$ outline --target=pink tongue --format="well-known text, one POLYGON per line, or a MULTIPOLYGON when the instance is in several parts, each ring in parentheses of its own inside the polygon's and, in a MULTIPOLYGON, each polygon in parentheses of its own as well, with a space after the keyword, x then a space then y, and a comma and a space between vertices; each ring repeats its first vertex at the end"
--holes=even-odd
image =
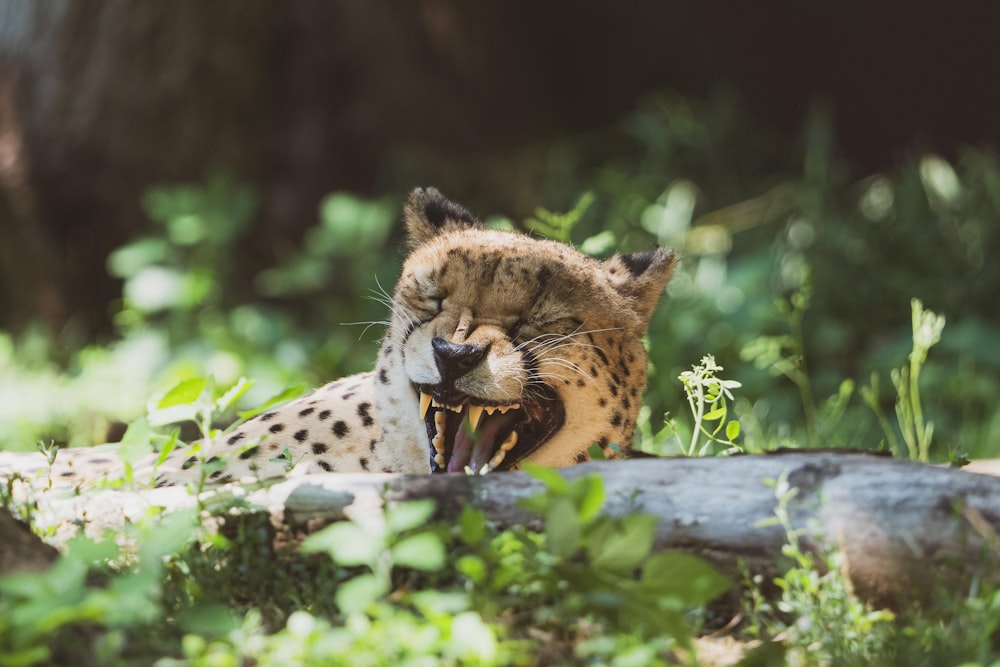
POLYGON ((498 414, 490 416, 483 415, 478 432, 471 437, 468 432, 466 416, 458 427, 451 455, 447 468, 448 472, 463 472, 467 466, 477 473, 490 460, 494 451, 499 430, 506 424, 516 418, 514 411, 504 415, 498 414))

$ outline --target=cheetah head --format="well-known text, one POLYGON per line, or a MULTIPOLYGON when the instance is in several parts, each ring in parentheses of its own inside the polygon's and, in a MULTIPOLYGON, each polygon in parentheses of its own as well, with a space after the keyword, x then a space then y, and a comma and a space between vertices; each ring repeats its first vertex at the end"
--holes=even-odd
POLYGON ((588 448, 597 442, 610 454, 629 447, 646 379, 646 357, 642 341, 649 319, 677 262, 673 252, 659 249, 597 261, 564 244, 482 227, 466 209, 448 200, 434 189, 415 189, 404 211, 411 249, 392 300, 391 325, 382 346, 378 376, 388 398, 379 404, 384 440, 407 441, 412 456, 422 456, 421 469, 436 472, 486 472, 513 468, 526 459, 545 465, 567 465, 587 459, 588 448), (414 431, 426 432, 426 442, 413 448, 414 431))

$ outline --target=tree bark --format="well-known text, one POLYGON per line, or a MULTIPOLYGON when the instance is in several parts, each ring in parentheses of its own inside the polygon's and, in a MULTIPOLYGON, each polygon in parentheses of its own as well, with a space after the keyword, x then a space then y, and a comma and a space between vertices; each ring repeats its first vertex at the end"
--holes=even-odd
MULTIPOLYGON (((582 464, 560 471, 568 479, 598 473, 604 480, 606 496, 603 512, 614 517, 637 511, 659 516, 654 549, 680 549, 703 557, 731 575, 739 576, 741 563, 753 574, 776 576, 783 566, 781 549, 788 539, 782 527, 757 525, 775 516, 779 498, 768 481, 784 476, 796 495, 787 503, 792 523, 803 530, 799 543, 812 550, 840 549, 845 556, 845 570, 858 594, 879 604, 898 605, 938 585, 961 586, 996 563, 1000 548, 1000 478, 863 454, 799 452, 759 456, 693 459, 650 459, 582 464)), ((451 521, 467 504, 478 508, 500 527, 522 524, 541 529, 541 519, 518 506, 518 500, 542 491, 543 485, 525 473, 502 473, 479 478, 460 475, 321 474, 286 480, 265 487, 231 485, 208 491, 201 499, 210 507, 238 495, 269 513, 283 540, 296 540, 335 520, 380 511, 383 504, 422 498, 435 499, 439 520, 451 521)), ((192 506, 197 500, 182 489, 168 488, 137 492, 105 491, 67 499, 43 499, 38 520, 59 523, 82 517, 95 532, 140 517, 152 504, 173 509, 192 506)))
POLYGON ((17 572, 28 572, 44 570, 57 558, 58 552, 52 547, 42 542, 30 529, 26 524, 16 519, 4 510, 0 509, 0 577, 17 572))

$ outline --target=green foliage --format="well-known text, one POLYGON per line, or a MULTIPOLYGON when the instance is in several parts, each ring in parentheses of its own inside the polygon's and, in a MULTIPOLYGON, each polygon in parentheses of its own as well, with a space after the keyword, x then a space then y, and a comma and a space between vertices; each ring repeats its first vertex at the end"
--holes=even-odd
POLYGON ((528 229, 539 233, 547 237, 566 243, 570 243, 573 230, 594 202, 594 195, 588 192, 581 195, 571 210, 561 214, 552 212, 542 207, 535 208, 535 218, 529 218, 525 221, 525 225, 528 229))
POLYGON ((98 629, 94 661, 111 661, 121 649, 123 635, 157 622, 164 613, 159 601, 164 571, 164 559, 190 540, 196 516, 191 512, 179 511, 161 519, 153 519, 127 530, 122 537, 139 545, 127 558, 112 539, 96 541, 78 535, 67 543, 65 552, 50 569, 42 573, 12 575, 0 579, 0 666, 78 663, 80 645, 72 640, 75 635, 78 641, 84 631, 98 629), (103 585, 90 584, 88 574, 107 568, 113 562, 118 570, 103 585))
POLYGON ((933 422, 925 421, 920 395, 919 382, 920 372, 926 361, 929 349, 939 342, 945 323, 945 318, 930 311, 925 311, 919 299, 911 301, 913 346, 909 358, 909 365, 892 371, 890 376, 897 394, 896 409, 897 423, 906 447, 902 448, 879 403, 879 375, 873 372, 869 386, 862 388, 862 396, 869 407, 873 410, 894 454, 902 458, 907 457, 915 461, 927 462, 933 433, 933 422))
POLYGON ((687 646, 691 635, 686 613, 725 592, 730 584, 725 578, 699 559, 680 553, 651 554, 657 519, 648 515, 632 514, 618 518, 598 514, 604 499, 603 483, 598 476, 583 476, 570 482, 555 470, 529 465, 525 469, 546 485, 546 492, 523 500, 522 506, 545 519, 544 539, 541 545, 551 558, 525 558, 538 552, 537 541, 512 530, 512 535, 522 538, 520 545, 507 540, 500 551, 510 554, 521 552, 515 567, 501 571, 500 580, 508 591, 516 583, 515 591, 560 599, 565 617, 556 627, 564 632, 575 625, 582 614, 589 613, 591 622, 619 629, 647 642, 666 635, 682 646, 687 646))
POLYGON ((638 447, 642 451, 663 456, 679 453, 686 456, 704 456, 717 446, 724 447, 717 453, 726 454, 738 452, 744 449, 734 441, 739 437, 741 429, 739 421, 728 419, 730 402, 736 399, 731 390, 742 386, 740 382, 717 377, 717 373, 725 369, 718 365, 712 355, 702 357, 701 363, 693 366, 691 370, 682 372, 678 378, 684 390, 693 423, 689 438, 681 438, 677 421, 667 416, 663 429, 654 435, 650 429, 648 409, 644 407, 639 419, 638 447), (705 443, 700 443, 704 435, 705 443), (709 425, 714 422, 714 428, 709 425))
POLYGON ((790 512, 790 504, 798 490, 788 484, 787 475, 770 482, 774 489, 777 502, 774 518, 758 523, 760 527, 776 524, 783 529, 788 541, 781 551, 791 564, 787 571, 774 582, 782 593, 773 607, 762 599, 758 590, 751 593, 748 615, 751 620, 750 633, 772 641, 780 635, 787 650, 788 664, 819 665, 859 665, 881 664, 893 629, 891 622, 896 617, 889 611, 872 609, 854 595, 843 574, 842 554, 832 551, 821 555, 802 546, 799 539, 805 532, 804 528, 795 526, 790 512))
POLYGON ((338 564, 346 567, 363 566, 369 571, 340 584, 336 596, 337 605, 345 615, 363 612, 392 590, 391 574, 394 567, 405 567, 432 572, 441 570, 445 565, 445 548, 440 536, 433 532, 413 530, 425 525, 434 512, 434 501, 427 500, 408 503, 388 508, 384 517, 336 523, 309 537, 302 546, 305 553, 325 552, 338 564))

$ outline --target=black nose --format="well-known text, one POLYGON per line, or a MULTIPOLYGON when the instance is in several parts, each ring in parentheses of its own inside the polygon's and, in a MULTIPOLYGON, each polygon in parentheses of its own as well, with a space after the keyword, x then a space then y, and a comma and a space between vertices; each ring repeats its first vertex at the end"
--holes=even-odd
POLYGON ((456 344, 439 337, 431 339, 436 364, 441 375, 443 384, 450 386, 458 379, 476 367, 483 358, 488 350, 489 345, 473 344, 456 344))

